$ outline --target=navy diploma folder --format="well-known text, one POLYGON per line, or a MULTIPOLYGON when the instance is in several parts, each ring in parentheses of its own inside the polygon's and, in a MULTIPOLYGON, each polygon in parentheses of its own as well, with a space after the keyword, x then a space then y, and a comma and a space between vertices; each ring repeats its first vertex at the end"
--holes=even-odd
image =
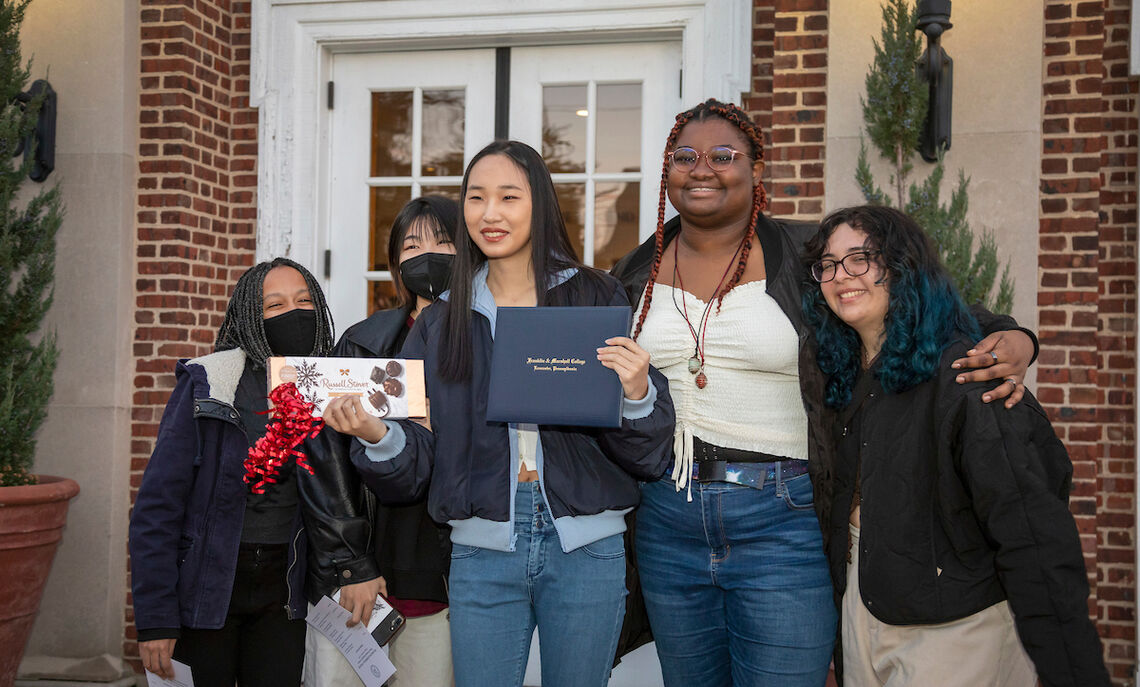
POLYGON ((595 307, 501 307, 497 309, 487 406, 487 420, 500 422, 605 427, 620 427, 623 391, 617 372, 603 366, 597 358, 597 351, 608 338, 630 335, 631 311, 628 306, 599 306, 595 307))

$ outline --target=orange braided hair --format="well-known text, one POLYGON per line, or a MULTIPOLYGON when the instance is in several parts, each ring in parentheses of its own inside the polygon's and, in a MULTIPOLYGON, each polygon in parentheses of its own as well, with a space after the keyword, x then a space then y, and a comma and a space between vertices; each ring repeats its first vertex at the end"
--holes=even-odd
MULTIPOLYGON (((682 130, 691 121, 705 121, 714 117, 723 119, 737 126, 749 141, 753 159, 757 161, 763 160, 763 142, 760 129, 743 110, 734 104, 721 102, 711 98, 692 109, 679 113, 665 144, 660 185, 654 259, 646 287, 645 298, 633 334, 635 341, 640 333, 649 309, 664 250, 664 223, 669 163, 668 152, 672 150, 682 130)), ((751 236, 755 229, 760 212, 767 207, 767 196, 762 184, 756 184, 753 189, 753 199, 749 223, 736 269, 725 288, 717 294, 717 307, 718 313, 725 295, 738 284, 746 266, 752 243, 751 236)))

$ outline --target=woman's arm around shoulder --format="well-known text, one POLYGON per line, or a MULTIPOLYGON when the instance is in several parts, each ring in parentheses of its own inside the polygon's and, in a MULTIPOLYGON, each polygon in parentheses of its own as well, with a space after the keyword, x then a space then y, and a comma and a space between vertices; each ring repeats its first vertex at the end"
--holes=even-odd
POLYGON ((956 377, 959 384, 981 381, 1002 380, 980 397, 982 402, 987 403, 1006 398, 1005 405, 1008 409, 1020 402, 1025 392, 1024 379, 1030 365, 1036 360, 1039 348, 1037 339, 1031 330, 1020 327, 1011 316, 993 314, 980 305, 975 304, 970 309, 985 337, 961 357, 953 361, 952 368, 964 371, 956 377))

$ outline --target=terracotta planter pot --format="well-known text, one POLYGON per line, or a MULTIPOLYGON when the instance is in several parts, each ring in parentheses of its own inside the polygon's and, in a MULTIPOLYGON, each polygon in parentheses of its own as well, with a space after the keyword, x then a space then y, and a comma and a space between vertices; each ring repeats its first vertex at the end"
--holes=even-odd
POLYGON ((0 487, 0 687, 11 687, 37 613, 43 590, 65 523, 69 502, 79 491, 79 485, 71 479, 40 475, 38 484, 14 487, 0 487))

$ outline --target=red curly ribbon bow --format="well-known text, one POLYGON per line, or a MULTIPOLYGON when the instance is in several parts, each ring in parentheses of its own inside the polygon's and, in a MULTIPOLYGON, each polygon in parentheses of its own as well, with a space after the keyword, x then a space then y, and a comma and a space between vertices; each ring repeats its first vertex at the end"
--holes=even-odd
POLYGON ((293 383, 285 383, 274 388, 268 396, 273 405, 267 431, 248 451, 248 457, 244 462, 246 483, 252 484, 251 492, 263 495, 267 484, 276 483, 279 469, 293 456, 298 466, 313 474, 314 470, 306 462, 304 453, 295 449, 304 439, 316 437, 325 425, 321 418, 314 418, 312 412, 316 406, 303 398, 293 383))

